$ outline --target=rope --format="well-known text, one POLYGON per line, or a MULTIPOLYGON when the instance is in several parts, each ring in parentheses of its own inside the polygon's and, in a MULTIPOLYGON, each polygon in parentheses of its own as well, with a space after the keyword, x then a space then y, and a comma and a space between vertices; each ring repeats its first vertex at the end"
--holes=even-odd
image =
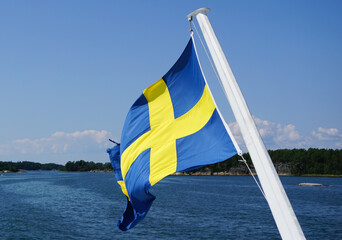
POLYGON ((222 88, 223 90, 224 88, 219 77, 215 67, 214 66, 214 65, 210 56, 209 55, 207 50, 197 29, 195 24, 192 20, 190 23, 190 24, 192 23, 197 34, 197 35, 199 38, 203 48, 206 54, 208 59, 215 74, 217 79, 220 84, 222 88))
MULTIPOLYGON (((228 125, 224 119, 218 107, 212 94, 210 90, 209 85, 205 77, 197 52, 197 50, 194 37, 193 36, 194 34, 191 27, 191 22, 192 24, 193 23, 195 28, 198 36, 201 41, 202 46, 205 51, 208 58, 211 64, 213 70, 216 75, 216 77, 218 80, 220 84, 222 89, 223 89, 221 82, 215 68, 214 67, 210 57, 209 56, 208 52, 207 52, 200 35, 199 34, 194 23, 192 21, 192 19, 190 19, 191 36, 193 40, 194 46, 196 53, 197 59, 199 63, 201 70, 202 74, 207 85, 211 96, 212 97, 215 104, 215 106, 226 129, 233 142, 234 145, 238 153, 238 154, 242 154, 242 152, 233 135, 228 125)), ((228 100, 227 94, 226 97, 228 100)))
MULTIPOLYGON (((222 84, 221 80, 218 75, 216 68, 215 69, 214 65, 212 61, 212 58, 210 57, 206 48, 198 31, 194 22, 192 20, 191 23, 192 23, 199 38, 203 48, 204 49, 208 59, 215 74, 218 81, 221 86, 222 89, 224 89, 223 85, 222 84)), ((228 98, 226 91, 223 91, 226 96, 227 100, 228 98)))
POLYGON ((239 156, 243 159, 241 160, 237 160, 244 163, 248 169, 250 173, 258 187, 265 199, 267 200, 267 199, 263 190, 254 176, 254 175, 251 170, 247 162, 244 158, 242 154, 239 154, 239 156))
MULTIPOLYGON (((222 88, 223 90, 224 88, 216 70, 216 68, 215 68, 211 58, 209 55, 207 50, 197 29, 195 23, 191 20, 193 19, 189 19, 190 25, 190 30, 191 34, 193 34, 192 27, 191 29, 191 24, 193 24, 193 25, 198 37, 199 37, 200 41, 205 52, 213 70, 216 76, 216 77, 222 88)), ((267 201, 266 196, 262 188, 254 176, 247 162, 244 158, 242 154, 241 149, 238 153, 238 155, 243 159, 239 161, 244 163, 249 171, 254 180, 262 194, 267 201)), ((228 97, 225 91, 224 92, 228 100, 228 97)))

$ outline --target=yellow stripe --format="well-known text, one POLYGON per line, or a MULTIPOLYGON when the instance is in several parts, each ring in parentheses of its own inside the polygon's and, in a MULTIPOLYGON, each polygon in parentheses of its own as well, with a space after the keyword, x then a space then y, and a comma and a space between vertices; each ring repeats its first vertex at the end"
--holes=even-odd
POLYGON ((172 141, 167 143, 157 148, 155 147, 151 148, 150 161, 150 175, 149 179, 151 186, 152 186, 158 182, 165 177, 175 172, 176 172, 177 164, 177 160, 176 141, 174 140, 172 141))
POLYGON ((201 98, 195 106, 185 114, 176 119, 174 117, 172 102, 168 89, 164 81, 161 79, 156 83, 144 90, 144 95, 148 101, 150 118, 151 130, 142 135, 125 150, 121 157, 121 168, 123 179, 124 179, 130 167, 138 156, 144 151, 151 148, 150 157, 150 183, 153 185, 166 176, 176 171, 177 165, 177 160, 176 139, 178 139, 192 134, 204 127, 211 117, 215 109, 215 106, 212 100, 206 85, 201 98))
POLYGON ((150 127, 152 131, 159 126, 167 124, 169 122, 174 120, 174 116, 173 107, 169 92, 167 87, 164 81, 161 79, 143 91, 143 93, 146 98, 148 102, 149 109, 150 123, 150 127))
POLYGON ((177 131, 176 134, 176 139, 188 136, 198 131, 203 128, 210 119, 215 109, 215 105, 212 99, 209 91, 206 85, 205 85, 203 93, 200 99, 196 105, 185 114, 176 119, 173 124, 173 128, 177 131))
MULTIPOLYGON (((148 88, 144 90, 143 94, 146 98, 148 102, 149 109, 150 123, 151 132, 158 132, 158 127, 167 131, 167 129, 161 126, 169 126, 174 120, 174 116, 173 107, 169 92, 167 87, 162 78, 160 80, 148 88)), ((153 185, 161 179, 170 174, 176 171, 177 163, 176 145, 174 139, 170 139, 170 140, 166 138, 161 141, 162 145, 158 147, 152 147, 150 154, 150 175, 149 180, 151 185, 153 185)))
POLYGON ((117 181, 117 182, 120 186, 122 190, 122 191, 128 198, 130 200, 126 187, 124 181, 117 181))

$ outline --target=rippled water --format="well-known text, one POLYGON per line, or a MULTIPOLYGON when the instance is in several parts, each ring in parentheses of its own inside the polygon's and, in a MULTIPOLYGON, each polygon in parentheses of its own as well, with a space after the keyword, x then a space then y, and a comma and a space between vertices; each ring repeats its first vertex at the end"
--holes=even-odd
MULTIPOLYGON (((266 202, 250 176, 170 176, 163 180, 152 188, 152 192, 157 198, 146 218, 133 229, 127 232, 122 232, 116 228, 116 222, 121 216, 125 207, 126 201, 114 179, 114 173, 69 173, 36 171, 19 174, 1 174, 0 179, 0 239, 139 239, 281 239, 266 202)), ((282 177, 281 179, 302 227, 307 239, 342 239, 342 178, 328 178, 282 177), (316 182, 328 185, 335 185, 332 187, 300 187, 295 185, 302 182, 316 182)))

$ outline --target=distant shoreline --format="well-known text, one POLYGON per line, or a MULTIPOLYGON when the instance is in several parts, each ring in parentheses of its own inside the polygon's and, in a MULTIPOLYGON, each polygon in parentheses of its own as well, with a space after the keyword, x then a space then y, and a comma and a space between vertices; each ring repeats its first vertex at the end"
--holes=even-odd
MULTIPOLYGON (((270 156, 273 161, 274 167, 279 176, 306 176, 329 177, 342 177, 342 149, 318 149, 311 148, 307 149, 288 149, 268 150, 270 156)), ((20 170, 56 170, 70 172, 110 172, 114 171, 110 162, 105 163, 81 160, 77 161, 69 161, 64 165, 53 163, 39 163, 27 161, 12 162, 10 161, 0 161, 0 173, 12 172, 16 172, 20 170)), ((217 176, 248 176, 250 172, 255 173, 255 169, 248 153, 244 153, 242 158, 246 159, 248 165, 250 169, 240 162, 241 157, 238 154, 224 161, 204 166, 197 169, 188 171, 185 173, 177 173, 172 175, 184 175, 217 176)))
MULTIPOLYGON (((227 172, 228 173, 222 172, 200 172, 190 173, 183 172, 179 173, 170 174, 173 176, 250 176, 250 174, 234 174, 227 172)), ((281 177, 342 177, 342 175, 320 174, 307 174, 301 175, 283 174, 277 174, 281 177)), ((257 174, 253 173, 254 176, 257 176, 255 175, 257 174)))
MULTIPOLYGON (((250 176, 250 174, 234 174, 227 172, 195 172, 191 173, 185 172, 177 172, 169 176, 250 176)), ((24 170, 20 169, 20 170, 16 172, 12 172, 7 170, 0 171, 1 174, 6 173, 24 173, 27 171, 53 171, 64 172, 73 173, 71 172, 78 173, 90 173, 88 172, 97 173, 113 173, 113 171, 105 170, 100 170, 80 171, 75 171, 55 170, 46 170, 42 169, 36 170, 24 170)), ((301 175, 281 174, 277 174, 281 177, 342 177, 342 175, 321 174, 307 174, 301 175)), ((252 175, 256 175, 255 173, 252 175)))

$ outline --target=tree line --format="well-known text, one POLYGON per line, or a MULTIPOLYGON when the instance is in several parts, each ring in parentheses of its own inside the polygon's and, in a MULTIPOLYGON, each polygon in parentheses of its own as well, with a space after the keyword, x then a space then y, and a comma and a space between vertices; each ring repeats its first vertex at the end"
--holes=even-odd
MULTIPOLYGON (((342 175, 342 149, 335 150, 331 149, 322 149, 310 148, 308 149, 290 149, 268 150, 270 156, 274 164, 280 163, 284 163, 289 165, 291 171, 291 175, 298 175, 298 176, 307 174, 330 175, 342 175)), ((245 165, 238 161, 242 157, 236 155, 231 158, 221 162, 206 166, 196 170, 192 170, 192 172, 201 171, 221 172, 228 171, 233 167, 240 167, 245 165)), ((246 160, 249 165, 253 168, 253 165, 250 157, 248 153, 243 154, 243 156, 246 160)))
MULTIPOLYGON (((274 164, 281 163, 288 164, 292 175, 318 174, 329 175, 342 175, 342 150, 324 149, 308 148, 310 149, 290 149, 270 150, 268 151, 274 164)), ((107 171, 112 171, 111 163, 97 163, 90 161, 78 160, 80 161, 68 161, 64 166, 59 164, 51 163, 44 164, 26 161, 20 162, 0 162, 0 171, 8 170, 12 172, 16 172, 20 169, 27 170, 57 170, 75 172, 85 172, 94 170, 107 171)), ((206 171, 215 172, 228 172, 231 168, 244 166, 244 164, 238 161, 242 157, 236 155, 231 158, 224 161, 197 169, 191 170, 190 172, 206 171)), ((246 153, 242 155, 248 162, 249 166, 253 167, 249 154, 246 153)))
POLYGON ((25 170, 60 170, 64 168, 64 166, 59 164, 52 163, 48 163, 44 164, 40 163, 27 161, 13 162, 8 161, 6 162, 0 162, 0 171, 4 171, 6 170, 12 172, 18 172, 20 169, 25 170))
POLYGON ((111 164, 112 163, 95 163, 92 161, 88 162, 83 160, 78 160, 80 161, 69 161, 64 165, 57 164, 53 163, 48 163, 44 164, 35 162, 28 161, 12 162, 9 161, 5 162, 1 162, 0 160, 0 171, 4 171, 17 172, 20 170, 51 170, 68 171, 72 172, 76 171, 79 172, 83 172, 95 170, 106 171, 111 171, 113 170, 111 164))
POLYGON ((64 167, 63 171, 76 172, 86 172, 94 170, 105 171, 112 171, 113 169, 111 163, 109 162, 102 164, 104 163, 95 163, 92 161, 88 162, 83 160, 78 160, 80 161, 68 161, 64 167))

